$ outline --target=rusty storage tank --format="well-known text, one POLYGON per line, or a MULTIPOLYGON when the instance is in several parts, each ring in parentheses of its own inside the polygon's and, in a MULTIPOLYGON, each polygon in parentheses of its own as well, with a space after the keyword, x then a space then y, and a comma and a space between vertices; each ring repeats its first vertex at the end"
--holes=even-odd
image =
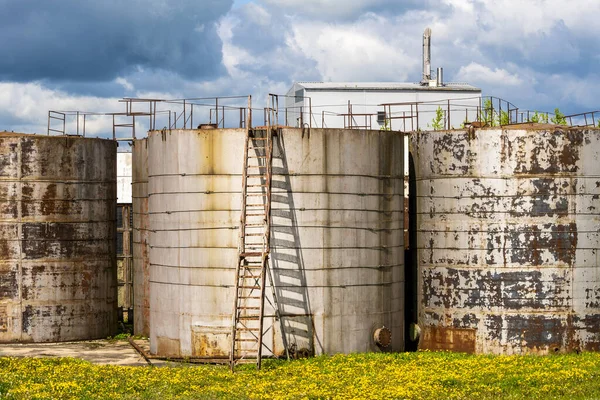
POLYGON ((149 261, 148 222, 148 162, 147 139, 141 139, 134 142, 132 154, 133 160, 132 196, 133 216, 133 264, 134 306, 134 334, 149 337, 149 331, 149 261))
MULTIPOLYGON (((384 327, 391 330, 391 339, 384 351, 402 351, 403 344, 403 136, 398 132, 331 129, 286 129, 281 130, 274 140, 271 252, 272 276, 282 318, 276 322, 271 290, 266 285, 265 333, 266 354, 285 354, 284 343, 299 355, 380 351, 374 340, 375 330, 384 327)), ((148 140, 150 252, 150 334, 151 352, 162 356, 210 358, 227 357, 229 353, 239 233, 245 129, 195 130, 151 131, 148 140)))
POLYGON ((117 296, 115 240, 116 227, 116 143, 108 140, 66 136, 53 137, 0 132, 0 342, 52 342, 104 338, 115 333, 117 322, 117 296))
POLYGON ((502 354, 530 353, 543 354, 554 352, 600 349, 600 129, 558 127, 551 125, 527 125, 513 127, 415 133, 412 137, 411 150, 415 163, 419 284, 419 323, 421 330, 420 348, 502 354))

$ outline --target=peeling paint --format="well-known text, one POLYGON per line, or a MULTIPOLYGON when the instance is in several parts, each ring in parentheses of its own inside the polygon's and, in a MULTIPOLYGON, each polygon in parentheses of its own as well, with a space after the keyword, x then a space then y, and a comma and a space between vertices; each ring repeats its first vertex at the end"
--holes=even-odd
POLYGON ((600 316, 600 272, 598 253, 600 246, 600 181, 600 130, 585 128, 558 128, 554 129, 478 129, 471 133, 463 131, 421 132, 412 135, 411 151, 416 162, 419 284, 419 321, 424 333, 420 348, 453 350, 503 354, 530 353, 544 354, 563 351, 597 350, 600 342, 598 323, 600 316))
POLYGON ((0 342, 53 342, 102 338, 113 334, 116 327, 116 261, 115 257, 116 145, 113 141, 70 137, 55 137, 5 133, 0 135, 0 250, 0 342))

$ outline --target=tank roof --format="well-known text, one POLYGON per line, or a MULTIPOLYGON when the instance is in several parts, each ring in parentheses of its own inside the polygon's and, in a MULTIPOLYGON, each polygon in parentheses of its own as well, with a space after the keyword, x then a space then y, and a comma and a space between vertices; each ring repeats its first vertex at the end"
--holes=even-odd
POLYGON ((403 90, 434 91, 464 91, 481 92, 481 89, 465 83, 448 83, 441 87, 425 86, 418 83, 396 82, 296 82, 296 84, 310 90, 371 90, 373 91, 386 90, 405 91, 403 90))

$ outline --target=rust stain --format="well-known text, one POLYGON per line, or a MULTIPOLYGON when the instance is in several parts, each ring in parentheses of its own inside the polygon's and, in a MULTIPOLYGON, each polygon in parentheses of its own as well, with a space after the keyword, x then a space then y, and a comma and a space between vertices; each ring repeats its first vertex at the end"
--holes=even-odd
POLYGON ((0 279, 0 299, 6 302, 6 307, 0 310, 0 341, 49 342, 100 338, 112 335, 116 326, 116 279, 112 278, 116 268, 113 252, 114 230, 114 199, 116 193, 115 144, 107 140, 14 134, 14 137, 0 139, 5 146, 0 150, 0 175, 9 179, 0 183, 0 211, 5 218, 23 219, 0 228, 0 258, 4 259, 0 279))
POLYGON ((157 353, 163 357, 171 357, 178 358, 181 356, 180 349, 180 339, 174 339, 163 337, 158 336, 156 339, 157 343, 157 353))
POLYGON ((430 350, 434 351, 439 350, 449 350, 457 352, 462 352, 471 354, 475 353, 476 347, 476 329, 465 329, 437 326, 429 326, 424 329, 422 334, 423 336, 419 344, 419 349, 430 350))

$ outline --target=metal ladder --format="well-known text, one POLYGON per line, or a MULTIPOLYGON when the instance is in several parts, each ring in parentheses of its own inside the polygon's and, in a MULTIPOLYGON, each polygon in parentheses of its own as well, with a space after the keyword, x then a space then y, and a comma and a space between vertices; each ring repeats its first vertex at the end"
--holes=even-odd
POLYGON ((248 125, 244 153, 244 166, 242 178, 242 205, 240 225, 240 241, 236 272, 235 297, 231 341, 230 365, 232 372, 236 364, 256 362, 257 370, 261 367, 265 289, 265 285, 270 247, 271 203, 271 184, 273 144, 272 137, 273 132, 268 120, 265 129, 251 129, 248 125))

